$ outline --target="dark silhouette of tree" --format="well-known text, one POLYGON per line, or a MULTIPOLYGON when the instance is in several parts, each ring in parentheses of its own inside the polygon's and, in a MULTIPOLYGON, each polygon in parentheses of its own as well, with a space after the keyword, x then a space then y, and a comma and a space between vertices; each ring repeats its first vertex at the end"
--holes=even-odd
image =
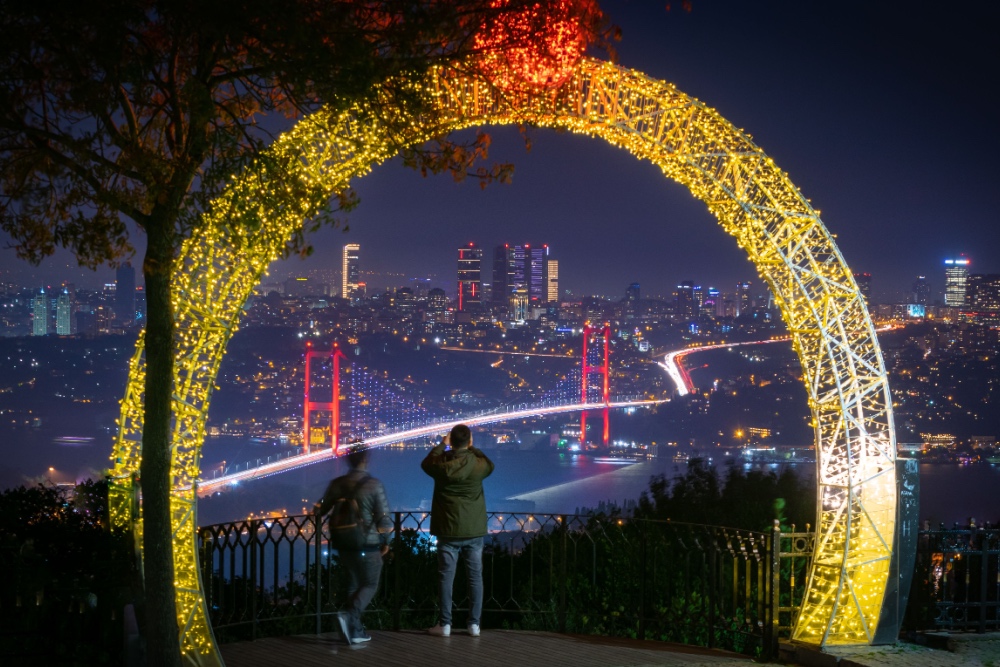
MULTIPOLYGON (((416 77, 433 65, 465 63, 478 48, 496 64, 507 54, 534 48, 542 64, 556 57, 545 48, 545 26, 552 10, 578 25, 580 45, 606 33, 595 0, 347 0, 110 0, 98 3, 0 1, 0 226, 12 236, 18 257, 37 263, 60 247, 69 248, 86 268, 123 261, 133 254, 131 235, 137 227, 147 240, 142 266, 147 302, 142 462, 140 471, 144 528, 145 625, 149 665, 177 665, 180 660, 174 600, 169 494, 171 403, 175 335, 170 286, 177 250, 228 178, 254 160, 271 140, 276 116, 296 117, 324 104, 343 109, 360 102, 375 103, 375 85, 416 77), (494 30, 511 16, 517 20, 517 31, 494 30), (492 38, 484 42, 475 36, 488 28, 492 38)), ((485 156, 489 138, 482 135, 466 146, 442 140, 429 149, 406 153, 407 164, 423 170, 470 174, 486 181, 509 177, 508 166, 472 169, 485 156)), ((388 83, 395 102, 401 97, 418 113, 421 97, 388 83)), ((333 207, 349 208, 357 202, 347 193, 340 193, 333 207)), ((288 251, 310 251, 302 232, 288 251)))
POLYGON ((805 530, 805 524, 813 519, 815 511, 814 485, 800 478, 793 469, 786 467, 779 473, 756 470, 745 471, 742 466, 734 464, 727 467, 722 480, 717 469, 702 459, 692 459, 685 474, 670 480, 661 475, 652 477, 648 491, 642 493, 635 516, 646 518, 725 526, 763 532, 770 530, 775 519, 779 520, 783 530, 788 531, 793 523, 798 529, 805 530))

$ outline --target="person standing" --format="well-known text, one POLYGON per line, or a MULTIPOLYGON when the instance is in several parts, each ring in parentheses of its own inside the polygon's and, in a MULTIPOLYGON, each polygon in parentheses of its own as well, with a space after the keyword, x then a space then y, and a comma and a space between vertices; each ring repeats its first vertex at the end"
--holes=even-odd
POLYGON ((339 634, 349 644, 368 642, 371 638, 361 622, 362 613, 376 594, 382 567, 382 558, 388 551, 388 537, 393 525, 383 484, 368 473, 369 451, 354 444, 347 457, 351 469, 347 474, 332 480, 314 510, 319 526, 325 515, 332 511, 330 533, 342 529, 332 525, 338 514, 356 514, 360 534, 356 539, 359 548, 338 547, 340 563, 347 570, 349 577, 348 597, 345 611, 336 615, 339 634))
POLYGON ((467 629, 470 635, 476 637, 480 635, 480 618, 483 600, 482 563, 483 538, 487 533, 487 514, 482 481, 494 471, 494 464, 482 451, 474 448, 471 430, 463 423, 452 428, 423 460, 421 467, 434 481, 430 532, 438 538, 437 546, 441 613, 438 624, 428 630, 429 634, 447 637, 451 633, 453 583, 459 556, 464 560, 468 579, 470 606, 467 629))

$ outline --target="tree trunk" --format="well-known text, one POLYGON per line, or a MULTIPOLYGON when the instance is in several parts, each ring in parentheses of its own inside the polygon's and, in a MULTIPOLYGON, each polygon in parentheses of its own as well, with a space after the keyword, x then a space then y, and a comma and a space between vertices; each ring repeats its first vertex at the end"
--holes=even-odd
POLYGON ((143 269, 147 302, 145 345, 146 372, 144 394, 144 416, 140 478, 142 494, 144 573, 146 611, 145 615, 146 663, 149 667, 179 667, 181 663, 175 599, 170 496, 172 482, 170 441, 174 358, 174 319, 170 291, 174 249, 172 241, 173 221, 170 216, 154 215, 146 228, 148 244, 143 269))

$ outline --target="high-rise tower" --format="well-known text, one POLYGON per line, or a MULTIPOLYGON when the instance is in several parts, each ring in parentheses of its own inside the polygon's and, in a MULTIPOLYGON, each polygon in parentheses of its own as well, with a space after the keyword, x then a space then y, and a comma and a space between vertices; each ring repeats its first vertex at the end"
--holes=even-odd
POLYGON ((967 284, 970 261, 966 256, 960 254, 959 258, 944 260, 945 268, 945 305, 951 307, 962 307, 966 305, 967 284))
POLYGON ((871 305, 870 299, 871 283, 871 274, 867 272, 862 273, 854 273, 853 275, 858 286, 866 306, 870 307, 871 305))
POLYGON ((526 295, 530 305, 538 305, 558 301, 558 261, 550 258, 550 250, 548 245, 537 246, 504 244, 495 247, 493 255, 493 277, 491 302, 496 306, 512 308, 512 298, 517 295, 519 304, 522 296, 526 295))
POLYGON ((458 248, 458 310, 464 312, 478 310, 481 304, 481 275, 482 251, 480 247, 473 243, 469 243, 467 247, 458 248))
POLYGON ((130 327, 135 323, 136 317, 135 290, 135 270, 130 263, 126 263, 116 268, 115 305, 115 318, 120 326, 130 327))
POLYGON ((49 334, 49 321, 50 317, 49 298, 43 289, 40 293, 35 295, 32 304, 32 333, 36 336, 43 336, 49 334))
POLYGON ((62 294, 58 295, 56 313, 56 333, 59 335, 71 335, 76 333, 75 321, 73 311, 73 297, 68 290, 64 289, 62 294))
POLYGON ((737 284, 736 300, 737 316, 749 314, 752 307, 751 282, 747 281, 743 281, 737 284))
POLYGON ((549 303, 557 303, 559 300, 559 273, 558 260, 554 259, 547 259, 547 265, 548 269, 547 276, 547 299, 549 303))
POLYGON ((918 276, 913 285, 913 295, 914 303, 925 306, 930 304, 931 298, 931 285, 925 276, 918 276))
POLYGON ((341 298, 348 299, 357 299, 360 286, 360 245, 355 243, 343 245, 342 256, 341 298))
POLYGON ((697 311, 694 294, 695 287, 693 281, 684 281, 677 286, 675 306, 675 311, 678 316, 686 318, 690 318, 695 316, 697 311))

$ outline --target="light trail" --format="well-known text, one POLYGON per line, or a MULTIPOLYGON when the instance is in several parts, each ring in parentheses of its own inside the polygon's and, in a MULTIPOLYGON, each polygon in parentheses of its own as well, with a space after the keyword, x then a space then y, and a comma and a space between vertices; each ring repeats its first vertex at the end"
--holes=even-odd
POLYGON ((695 391, 695 387, 689 374, 683 365, 683 358, 690 354, 716 349, 729 348, 743 346, 759 345, 778 342, 790 342, 790 337, 777 338, 755 341, 714 344, 681 349, 669 352, 664 355, 664 361, 658 363, 667 373, 675 385, 680 396, 685 396, 695 391))
MULTIPOLYGON (((510 411, 488 413, 474 416, 462 417, 367 439, 364 443, 371 447, 379 447, 391 444, 440 434, 447 429, 443 426, 462 423, 472 426, 586 410, 609 408, 648 407, 664 403, 667 399, 610 402, 607 406, 603 403, 580 403, 551 406, 536 406, 510 411)), ((332 449, 324 449, 319 451, 293 456, 277 461, 212 479, 199 481, 196 491, 199 497, 204 497, 246 481, 257 480, 317 463, 336 457, 332 449)))
MULTIPOLYGON (((664 361, 656 363, 663 368, 674 383, 680 396, 690 394, 696 389, 690 376, 683 364, 684 357, 690 354, 716 349, 760 345, 779 342, 787 342, 792 339, 789 335, 765 340, 712 344, 702 346, 685 348, 669 352, 664 355, 664 361)), ((900 328, 901 325, 890 324, 875 329, 876 333, 882 333, 900 328)))
POLYGON ((571 360, 575 359, 571 352, 564 354, 547 353, 525 352, 497 350, 474 349, 449 346, 440 346, 439 349, 448 351, 469 352, 498 355, 523 356, 548 357, 571 360))

